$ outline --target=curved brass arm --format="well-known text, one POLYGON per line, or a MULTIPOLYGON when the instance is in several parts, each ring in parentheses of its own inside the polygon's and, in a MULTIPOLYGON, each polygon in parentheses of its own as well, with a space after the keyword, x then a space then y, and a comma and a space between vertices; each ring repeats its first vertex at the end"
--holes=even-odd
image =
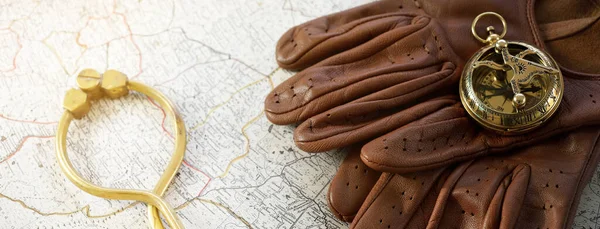
POLYGON ((148 215, 152 227, 156 229, 164 229, 158 213, 162 213, 171 228, 183 228, 183 227, 174 210, 162 197, 175 176, 183 160, 186 147, 186 131, 184 123, 175 108, 163 94, 139 82, 128 81, 124 74, 113 70, 106 71, 103 76, 94 70, 86 69, 80 73, 77 79, 79 89, 70 89, 65 96, 64 105, 65 110, 59 123, 56 135, 56 149, 58 162, 63 172, 71 182, 84 191, 95 196, 109 199, 142 201, 148 204, 148 215), (94 184, 86 180, 76 171, 68 157, 66 143, 68 128, 72 120, 82 118, 90 110, 90 102, 103 96, 117 98, 128 94, 129 90, 137 91, 158 102, 165 111, 173 117, 173 123, 176 127, 175 132, 175 150, 169 163, 160 178, 153 191, 105 188, 94 184))

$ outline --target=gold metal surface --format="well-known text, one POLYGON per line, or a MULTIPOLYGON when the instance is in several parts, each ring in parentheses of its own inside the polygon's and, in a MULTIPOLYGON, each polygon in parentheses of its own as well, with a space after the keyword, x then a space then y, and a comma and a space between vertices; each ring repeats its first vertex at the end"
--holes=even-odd
MULTIPOLYGON (((490 38, 496 38, 501 39, 506 35, 507 29, 507 25, 505 20, 502 16, 497 13, 493 12, 484 12, 476 17, 472 23, 471 30, 472 33, 474 37, 478 40, 483 43, 487 43, 494 42, 494 39, 489 39, 490 38), (492 36, 488 36, 488 39, 486 39, 481 38, 477 33, 475 29, 477 22, 484 16, 486 16, 489 15, 495 16, 500 19, 503 26, 503 30, 501 34, 500 35, 492 36)), ((494 29, 494 27, 488 25, 487 30, 488 32, 492 32, 494 29)))
POLYGON ((82 90, 87 93, 91 100, 99 99, 102 95, 101 87, 100 86, 101 78, 100 73, 93 69, 83 69, 78 75, 76 79, 78 87, 82 90))
POLYGON ((478 123, 487 128, 502 134, 514 134, 529 131, 541 125, 554 114, 558 107, 562 98, 564 88, 562 75, 557 64, 549 55, 533 46, 520 42, 510 42, 502 39, 506 30, 506 26, 502 35, 494 34, 494 27, 488 27, 489 36, 487 40, 482 39, 474 32, 476 23, 483 15, 494 15, 498 17, 505 23, 503 18, 495 13, 486 12, 480 15, 473 21, 472 32, 475 37, 488 45, 477 51, 465 66, 460 82, 460 95, 463 105, 467 111, 478 123))
POLYGON ((103 92, 107 97, 115 99, 128 94, 127 81, 127 76, 120 72, 113 70, 107 70, 102 77, 101 86, 103 92))
POLYGON ((63 108, 73 114, 74 118, 79 119, 86 115, 90 109, 90 102, 87 94, 81 90, 77 89, 69 89, 66 93, 63 102, 63 108))
MULTIPOLYGON (((132 200, 144 202, 148 204, 148 215, 152 228, 164 229, 158 213, 161 213, 171 228, 183 228, 174 210, 162 197, 175 176, 183 160, 186 147, 186 132, 183 120, 179 116, 174 107, 163 94, 141 83, 131 81, 127 81, 125 74, 112 70, 108 70, 103 76, 102 83, 103 95, 113 98, 127 94, 129 90, 137 91, 145 95, 158 102, 165 111, 173 117, 173 123, 176 127, 175 132, 175 149, 170 161, 152 192, 144 190, 114 189, 98 186, 84 179, 76 170, 71 163, 67 154, 66 139, 69 125, 74 118, 78 119, 85 115, 89 109, 89 102, 87 94, 81 90, 75 89, 70 89, 65 97, 65 110, 59 123, 56 135, 56 149, 59 165, 68 179, 81 189, 86 192, 99 197, 118 200, 132 200), (107 76, 108 80, 104 81, 107 76)), ((93 83, 88 84, 84 81, 85 86, 90 85, 94 88, 93 83)), ((89 75, 83 72, 79 75, 89 75)))

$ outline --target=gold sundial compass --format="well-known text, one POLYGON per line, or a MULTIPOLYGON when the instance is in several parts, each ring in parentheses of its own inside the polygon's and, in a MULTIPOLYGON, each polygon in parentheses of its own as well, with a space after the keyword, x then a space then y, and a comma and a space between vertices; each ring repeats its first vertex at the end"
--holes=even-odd
POLYGON ((507 41, 502 39, 506 33, 506 22, 499 14, 491 12, 485 12, 476 17, 472 25, 472 32, 475 38, 487 45, 476 52, 466 64, 460 82, 460 95, 463 105, 472 118, 485 127, 502 134, 515 134, 529 131, 541 125, 553 115, 557 109, 563 96, 563 77, 557 64, 548 54, 533 46, 522 42, 507 41), (486 27, 489 34, 485 40, 478 36, 475 30, 475 26, 479 19, 487 15, 497 16, 502 22, 504 28, 501 35, 494 33, 494 26, 486 27))

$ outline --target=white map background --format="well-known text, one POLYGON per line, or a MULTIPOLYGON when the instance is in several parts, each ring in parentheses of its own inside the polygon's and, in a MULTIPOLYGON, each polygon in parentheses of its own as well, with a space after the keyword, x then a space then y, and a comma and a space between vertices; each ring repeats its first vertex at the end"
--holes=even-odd
MULTIPOLYGON (((111 68, 125 72, 132 78, 158 88, 176 104, 188 128, 189 143, 185 163, 167 196, 187 228, 333 228, 348 227, 329 214, 325 197, 329 183, 344 155, 340 152, 309 154, 299 151, 292 143, 292 127, 271 125, 262 113, 264 96, 277 84, 293 74, 278 68, 274 59, 275 44, 281 34, 292 26, 316 17, 362 4, 368 0, 301 0, 200 0, 78 1, 0 0, 0 228, 147 228, 146 209, 142 203, 99 199, 80 191, 63 177, 56 162, 53 137, 61 111, 63 92, 74 85, 74 78, 83 68, 94 68, 101 71, 111 68)), ((152 189, 169 157, 173 144, 169 126, 163 126, 164 118, 162 111, 143 96, 137 95, 114 101, 102 100, 96 103, 87 117, 71 126, 68 141, 70 155, 79 171, 97 184, 113 187, 152 189)), ((574 228, 599 228, 600 196, 600 173, 596 173, 591 184, 585 190, 574 228)))

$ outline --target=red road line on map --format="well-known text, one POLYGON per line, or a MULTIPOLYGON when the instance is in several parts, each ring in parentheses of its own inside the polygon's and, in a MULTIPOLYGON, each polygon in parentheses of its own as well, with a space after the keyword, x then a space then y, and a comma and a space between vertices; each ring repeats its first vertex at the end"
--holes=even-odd
POLYGON ((9 160, 21 150, 27 140, 31 138, 35 138, 44 139, 56 137, 54 135, 48 136, 42 136, 28 135, 22 139, 17 148, 10 154, 5 158, 0 161, 0 165, 1 164, 9 160))
POLYGON ((209 184, 212 180, 212 178, 202 171, 193 166, 186 161, 184 159, 183 164, 196 171, 202 174, 206 177, 208 178, 208 180, 204 186, 202 187, 197 195, 198 196, 200 196, 203 192, 208 186, 209 184))
POLYGON ((136 42, 134 41, 132 32, 131 27, 128 22, 125 14, 116 12, 116 0, 114 1, 113 14, 115 14, 121 16, 123 19, 123 21, 127 28, 129 37, 130 40, 135 47, 138 52, 138 58, 139 56, 138 65, 138 73, 132 77, 132 79, 136 78, 143 72, 142 65, 142 57, 141 50, 136 42))
POLYGON ((163 108, 157 104, 156 103, 156 102, 149 97, 147 95, 147 98, 153 106, 158 107, 161 112, 163 116, 161 123, 161 126, 164 132, 167 133, 170 137, 174 139, 174 137, 165 127, 166 114, 163 108))
MULTIPOLYGON (((208 178, 208 180, 204 186, 202 187, 197 196, 200 196, 207 187, 212 180, 212 178, 204 172, 188 163, 186 160, 183 160, 183 164, 188 167, 195 171, 200 173, 206 177, 208 178)), ((163 108, 161 107, 157 104, 149 97, 147 97, 151 104, 158 108, 161 112, 163 116, 161 126, 164 132, 166 132, 170 137, 174 139, 174 136, 166 129, 164 125, 166 118, 166 114, 163 108)))
MULTIPOLYGON (((126 14, 116 12, 117 4, 116 0, 113 3, 113 9, 111 15, 117 15, 123 18, 123 22, 126 27, 128 32, 127 36, 125 36, 114 38, 103 44, 104 45, 108 44, 116 40, 121 39, 125 37, 128 37, 131 42, 138 53, 138 73, 131 78, 133 79, 138 77, 143 71, 142 67, 142 63, 143 59, 141 49, 138 45, 133 38, 133 35, 131 27, 127 20, 126 14)), ((90 25, 88 24, 93 20, 106 20, 110 18, 110 15, 103 17, 97 17, 89 16, 87 21, 83 28, 77 32, 76 37, 76 43, 80 46, 86 49, 90 47, 89 46, 80 42, 81 32, 90 25)))
POLYGON ((2 118, 11 121, 23 123, 37 124, 44 125, 58 124, 58 122, 43 122, 27 120, 20 120, 7 117, 1 114, 0 113, 0 118, 2 118))
POLYGON ((8 28, 2 29, 0 29, 1 30, 8 30, 15 35, 17 39, 17 43, 19 46, 19 47, 15 53, 12 62, 12 68, 5 70, 0 70, 0 72, 9 72, 13 71, 17 68, 16 61, 17 58, 23 47, 19 34, 10 27, 11 25, 12 27, 12 22, 11 24, 8 28))
POLYGON ((89 45, 81 43, 80 39, 81 37, 81 32, 86 28, 87 28, 92 20, 106 20, 110 18, 110 14, 109 16, 101 17, 88 16, 88 18, 85 24, 76 34, 76 38, 75 40, 77 44, 81 47, 83 47, 87 50, 88 46, 89 45))

